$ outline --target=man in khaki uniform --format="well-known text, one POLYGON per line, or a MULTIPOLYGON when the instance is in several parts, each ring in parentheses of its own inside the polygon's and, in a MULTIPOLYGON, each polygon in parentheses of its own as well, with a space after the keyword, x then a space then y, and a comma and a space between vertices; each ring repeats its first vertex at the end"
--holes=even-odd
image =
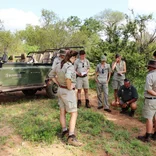
POLYGON ((52 69, 55 68, 56 65, 58 64, 65 58, 66 52, 65 50, 61 49, 59 52, 59 56, 55 58, 52 64, 52 69))
POLYGON ((148 64, 148 69, 149 71, 146 77, 145 90, 144 97, 145 95, 145 101, 143 109, 143 118, 144 116, 147 120, 146 121, 146 134, 143 136, 138 136, 138 139, 144 142, 150 142, 151 139, 156 140, 156 60, 150 60, 148 64), (152 134, 153 128, 153 117, 154 119, 154 125, 155 129, 154 130, 154 134, 152 134))
POLYGON ((96 70, 95 79, 97 83, 97 89, 98 105, 98 109, 102 109, 103 107, 103 103, 104 105, 104 111, 111 112, 110 107, 110 105, 108 101, 108 84, 110 79, 111 73, 111 69, 110 64, 107 64, 106 62, 107 58, 104 54, 101 58, 101 63, 97 65, 96 70), (102 91, 103 93, 103 101, 102 98, 102 91))
POLYGON ((115 55, 115 60, 112 64, 112 71, 114 72, 112 82, 112 86, 114 90, 114 94, 115 102, 117 102, 117 94, 118 90, 124 83, 125 76, 126 70, 126 65, 125 61, 122 60, 120 55, 118 54, 115 55))
POLYGON ((75 62, 74 64, 77 76, 76 85, 77 90, 78 88, 77 95, 78 100, 77 104, 78 108, 80 107, 81 103, 81 90, 84 89, 85 97, 86 104, 85 102, 85 104, 87 108, 90 108, 91 107, 89 103, 89 99, 88 94, 89 85, 88 76, 87 76, 89 71, 90 65, 89 61, 85 58, 85 51, 83 50, 82 49, 79 53, 79 57, 75 62))

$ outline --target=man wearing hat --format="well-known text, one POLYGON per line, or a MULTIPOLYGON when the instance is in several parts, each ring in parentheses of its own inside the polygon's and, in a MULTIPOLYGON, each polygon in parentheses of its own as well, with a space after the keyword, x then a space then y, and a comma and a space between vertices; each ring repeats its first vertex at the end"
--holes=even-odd
POLYGON ((101 63, 98 64, 96 68, 95 81, 96 79, 97 85, 97 89, 98 105, 98 109, 102 109, 103 107, 103 103, 104 105, 104 111, 111 112, 110 107, 110 105, 108 101, 108 84, 110 79, 111 73, 111 69, 110 64, 106 64, 107 58, 104 54, 101 58, 101 63), (103 101, 102 98, 102 91, 103 93, 103 101))
POLYGON ((150 60, 147 66, 149 71, 146 77, 145 90, 144 97, 145 95, 145 102, 143 108, 143 117, 147 119, 146 122, 146 134, 143 136, 138 136, 138 139, 144 142, 150 142, 151 139, 156 140, 156 60, 150 60), (154 135, 153 132, 153 117, 154 119, 154 135))
POLYGON ((120 55, 118 54, 115 55, 115 60, 112 64, 112 70, 114 74, 113 73, 112 86, 114 90, 114 94, 115 102, 117 102, 117 94, 118 90, 124 83, 125 76, 126 70, 126 64, 124 60, 122 60, 120 55))
POLYGON ((90 64, 88 59, 86 59, 86 55, 84 50, 80 50, 79 54, 79 58, 76 60, 74 64, 76 72, 77 77, 76 82, 76 88, 78 89, 77 93, 77 97, 78 99, 77 103, 78 109, 81 105, 81 90, 84 89, 85 99, 85 105, 88 109, 89 108, 91 107, 89 103, 89 98, 88 91, 89 87, 88 74, 90 68, 90 64))
POLYGON ((52 69, 56 67, 55 66, 61 62, 65 57, 66 53, 66 50, 62 49, 59 51, 59 56, 55 58, 52 64, 52 69))
POLYGON ((117 94, 118 98, 117 102, 113 101, 115 102, 112 102, 112 106, 120 106, 122 110, 119 112, 123 114, 127 113, 128 109, 131 108, 131 110, 129 114, 129 116, 133 117, 136 109, 137 109, 137 105, 136 102, 138 98, 138 94, 136 88, 132 85, 131 84, 129 80, 128 79, 124 79, 124 85, 122 85, 119 89, 117 94))

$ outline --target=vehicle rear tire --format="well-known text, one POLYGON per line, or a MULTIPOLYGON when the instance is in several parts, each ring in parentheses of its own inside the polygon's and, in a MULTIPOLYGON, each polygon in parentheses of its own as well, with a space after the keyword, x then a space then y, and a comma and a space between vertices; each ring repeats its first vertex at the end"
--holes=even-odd
POLYGON ((22 90, 23 93, 27 96, 34 96, 37 91, 36 89, 29 89, 27 90, 22 90))
POLYGON ((57 84, 53 82, 49 83, 51 84, 47 83, 46 90, 47 96, 50 98, 54 98, 56 96, 58 88, 57 84))

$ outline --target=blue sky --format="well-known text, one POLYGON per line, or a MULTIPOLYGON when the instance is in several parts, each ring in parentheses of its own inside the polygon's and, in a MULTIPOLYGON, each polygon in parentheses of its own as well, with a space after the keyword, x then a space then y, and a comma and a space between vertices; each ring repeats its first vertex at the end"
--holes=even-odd
POLYGON ((71 16, 77 16, 82 19, 88 18, 93 16, 106 9, 110 9, 114 11, 120 11, 127 14, 129 9, 133 8, 135 12, 140 13, 151 13, 156 11, 155 7, 156 5, 156 0, 74 0, 22 0, 0 0, 0 18, 4 23, 5 28, 11 30, 15 30, 24 29, 26 25, 26 24, 30 24, 35 25, 39 24, 39 19, 41 16, 41 11, 42 9, 46 9, 50 11, 54 11, 60 18, 64 18, 65 19, 71 16))
POLYGON ((13 1, 7 0, 3 0, 3 1, 0 5, 0 9, 6 9, 13 8, 20 9, 24 11, 30 11, 34 12, 37 16, 40 16, 41 15, 41 11, 43 8, 48 10, 52 10, 53 11, 61 17, 66 18, 72 15, 77 16, 81 18, 88 18, 91 16, 92 16, 105 9, 109 9, 123 11, 127 11, 128 5, 128 0, 74 0, 76 1, 72 0, 11 0, 13 1))

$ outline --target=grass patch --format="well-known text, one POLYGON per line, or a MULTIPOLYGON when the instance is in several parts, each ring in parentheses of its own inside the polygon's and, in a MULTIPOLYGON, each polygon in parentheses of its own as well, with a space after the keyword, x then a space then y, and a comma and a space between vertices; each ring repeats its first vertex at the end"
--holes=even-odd
POLYGON ((90 89, 96 90, 96 82, 94 78, 90 78, 92 79, 89 79, 89 85, 90 89))
MULTIPOLYGON (((112 122, 106 119, 103 113, 99 112, 95 112, 94 110, 81 107, 78 112, 78 118, 76 127, 78 131, 78 139, 84 143, 84 146, 80 147, 82 151, 92 152, 91 153, 96 156, 98 151, 104 151, 112 156, 120 156, 124 155, 129 156, 150 156, 154 155, 150 149, 150 144, 145 144, 139 141, 132 136, 130 132, 123 128, 116 125, 112 122)), ((59 121, 59 110, 57 100, 41 99, 39 100, 27 100, 21 101, 16 104, 12 105, 2 105, 0 112, 0 120, 4 123, 8 122, 14 126, 17 133, 21 135, 23 139, 38 143, 43 142, 51 144, 58 138, 61 131, 61 127, 59 121)), ((5 143, 7 138, 1 137, 0 142, 5 143)), ((67 125, 69 122, 70 116, 68 113, 67 118, 67 125)), ((138 129, 137 128, 133 128, 132 131, 137 133, 138 129)))
POLYGON ((54 104, 49 103, 44 106, 43 105, 40 109, 40 106, 35 105, 35 107, 30 108, 25 112, 22 115, 14 117, 11 121, 15 127, 16 127, 19 134, 22 135, 23 138, 27 140, 32 141, 52 143, 60 130, 59 116, 59 112, 54 109, 51 109, 55 106, 56 108, 56 101, 52 103, 54 104))
POLYGON ((7 136, 0 136, 0 145, 4 145, 5 144, 7 140, 7 136))
POLYGON ((149 145, 146 145, 142 143, 136 139, 131 136, 130 132, 129 132, 123 128, 121 128, 116 125, 112 122, 107 120, 104 115, 98 112, 99 113, 87 109, 81 108, 79 111, 79 115, 78 119, 77 126, 82 135, 81 138, 83 141, 87 143, 84 147, 84 149, 96 154, 97 150, 98 149, 102 149, 106 152, 114 156, 120 155, 118 156, 125 155, 133 156, 137 155, 141 156, 145 155, 152 156, 149 145))

